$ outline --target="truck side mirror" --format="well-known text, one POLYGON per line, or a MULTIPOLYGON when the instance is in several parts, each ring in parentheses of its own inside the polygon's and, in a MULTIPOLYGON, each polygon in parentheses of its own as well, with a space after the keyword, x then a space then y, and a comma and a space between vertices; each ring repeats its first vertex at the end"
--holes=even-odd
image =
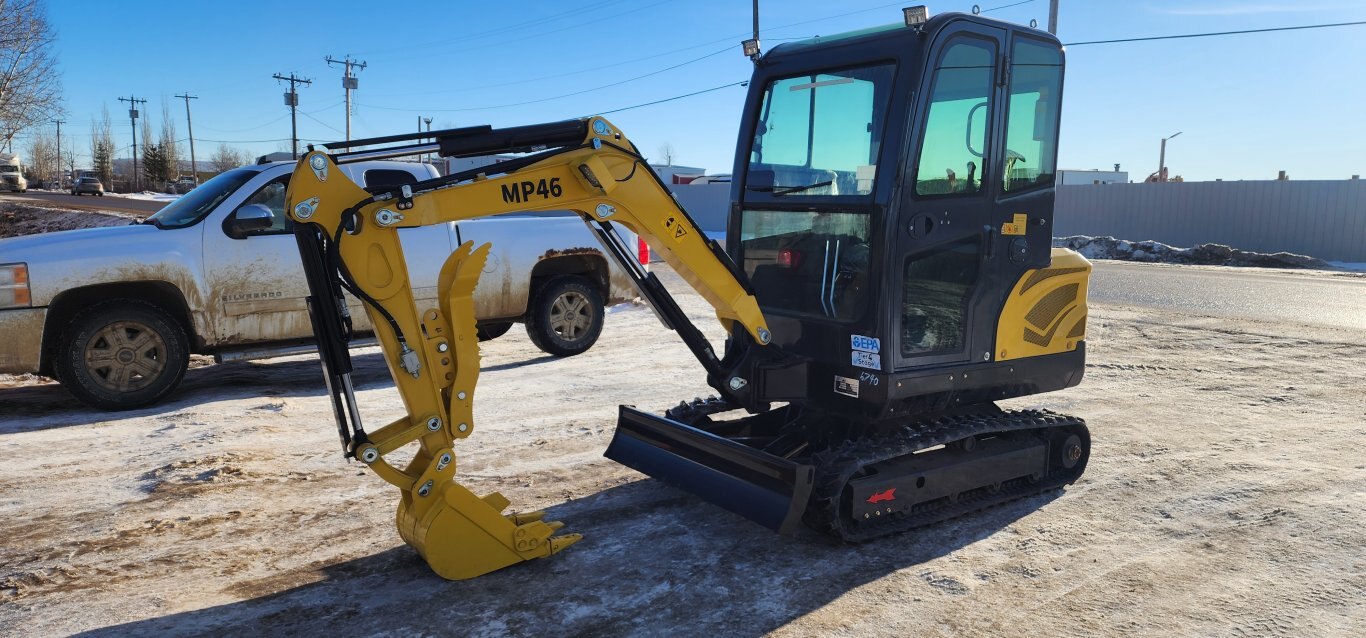
POLYGON ((238 208, 228 219, 225 225, 225 229, 228 235, 236 239, 243 239, 251 232, 270 228, 274 222, 274 215, 270 208, 260 204, 250 204, 238 208))

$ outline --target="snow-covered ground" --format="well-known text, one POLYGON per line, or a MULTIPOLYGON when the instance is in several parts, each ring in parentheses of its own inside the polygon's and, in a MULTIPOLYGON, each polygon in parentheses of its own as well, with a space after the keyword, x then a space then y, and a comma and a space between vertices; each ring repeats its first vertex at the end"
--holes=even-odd
MULTIPOLYGON (((1093 303, 1088 324, 1086 379, 1075 389, 1008 402, 1013 407, 1044 407, 1086 418, 1095 446, 1087 473, 1073 487, 900 536, 860 545, 834 545, 812 536, 783 537, 603 458, 620 402, 656 412, 709 391, 691 353, 644 308, 609 313, 600 343, 584 355, 556 360, 537 351, 520 329, 481 345, 483 358, 473 436, 457 443, 460 480, 478 494, 502 491, 519 511, 543 508, 585 539, 552 558, 524 563, 468 582, 443 582, 397 537, 393 516, 399 493, 356 463, 343 461, 314 356, 192 368, 180 390, 164 406, 119 413, 92 412, 49 381, 10 377, 0 385, 0 635, 309 635, 334 631, 353 635, 800 636, 1349 636, 1366 634, 1362 548, 1366 546, 1365 395, 1359 391, 1366 332, 1093 303)), ((356 352, 358 398, 368 425, 386 423, 404 410, 375 348, 356 352)), ((678 303, 714 342, 721 334, 712 311, 697 295, 679 292, 678 303)), ((655 266, 667 286, 683 291, 677 275, 655 266)), ((1329 273, 1287 273, 1312 285, 1329 273)))
POLYGON ((144 191, 137 193, 120 193, 106 192, 106 195, 131 199, 165 202, 174 201, 182 196, 178 194, 173 194, 157 193, 149 191, 144 191))

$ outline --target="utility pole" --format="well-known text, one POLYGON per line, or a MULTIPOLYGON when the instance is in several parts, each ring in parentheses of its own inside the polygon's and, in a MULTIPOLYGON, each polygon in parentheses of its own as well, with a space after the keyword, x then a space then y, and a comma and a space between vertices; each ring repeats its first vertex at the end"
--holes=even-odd
POLYGON ((1050 0, 1050 6, 1048 26, 1048 33, 1056 35, 1058 17, 1059 3, 1060 0, 1050 0))
POLYGON ((345 96, 345 135, 348 142, 351 138, 351 120, 352 112, 351 91, 358 88, 358 80, 352 73, 352 67, 364 70, 367 66, 366 62, 352 60, 348 54, 343 60, 338 60, 328 56, 324 58, 330 67, 333 63, 344 65, 344 74, 342 80, 345 96))
POLYGON ((1159 170, 1157 176, 1158 182, 1164 182, 1168 181, 1165 172, 1165 147, 1168 140, 1180 135, 1179 131, 1167 137, 1161 139, 1160 151, 1159 170))
POLYGON ((297 160, 298 154, 297 117, 296 113, 298 104, 298 96, 296 87, 298 84, 311 85, 311 80, 297 77, 292 71, 289 76, 285 77, 277 73, 273 77, 279 81, 288 81, 290 84, 290 88, 284 95, 285 104, 290 107, 291 114, 292 148, 292 157, 297 160))
POLYGON ((62 120, 55 120, 57 134, 56 132, 57 144, 57 154, 58 190, 61 190, 63 186, 62 165, 61 156, 61 125, 66 122, 62 120))
POLYGON ((199 97, 187 94, 173 96, 184 99, 187 113, 187 125, 188 131, 192 165, 192 173, 194 184, 198 185, 197 163, 195 157, 195 150, 189 99, 197 99, 199 97))
POLYGON ((135 192, 139 190, 140 181, 139 176, 136 131, 137 128, 136 121, 139 115, 137 104, 145 104, 147 100, 143 99, 138 99, 134 96, 130 94, 130 98, 118 98, 119 101, 130 103, 129 114, 132 127, 132 137, 133 181, 132 188, 135 192))

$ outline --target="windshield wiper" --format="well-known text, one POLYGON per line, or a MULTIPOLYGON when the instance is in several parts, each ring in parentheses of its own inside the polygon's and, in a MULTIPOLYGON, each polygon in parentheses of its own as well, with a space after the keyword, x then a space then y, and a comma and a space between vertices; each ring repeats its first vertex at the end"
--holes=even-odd
POLYGON ((770 186, 746 186, 747 190, 772 193, 773 195, 778 196, 794 193, 801 192, 815 188, 833 185, 833 180, 825 181, 799 186, 780 187, 770 186))

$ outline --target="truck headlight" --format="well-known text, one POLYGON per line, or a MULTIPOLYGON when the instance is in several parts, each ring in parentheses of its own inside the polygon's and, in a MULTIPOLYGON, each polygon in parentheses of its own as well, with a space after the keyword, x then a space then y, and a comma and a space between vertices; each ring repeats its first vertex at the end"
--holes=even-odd
POLYGON ((22 263, 0 265, 0 308, 6 308, 27 307, 31 305, 31 300, 27 265, 22 263))

